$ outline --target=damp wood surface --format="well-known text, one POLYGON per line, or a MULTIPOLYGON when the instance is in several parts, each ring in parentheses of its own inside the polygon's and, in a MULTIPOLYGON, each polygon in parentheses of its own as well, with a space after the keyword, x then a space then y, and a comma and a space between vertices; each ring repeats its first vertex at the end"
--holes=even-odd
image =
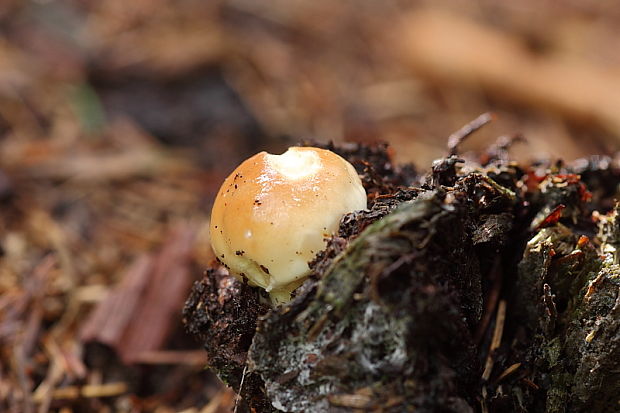
MULTIPOLYGON (((620 181, 620 169, 598 158, 579 166, 549 165, 535 167, 521 166, 498 155, 483 154, 484 165, 453 156, 437 161, 429 172, 416 178, 402 173, 408 169, 392 165, 386 179, 394 184, 378 187, 368 211, 350 214, 341 221, 341 230, 312 264, 313 273, 290 303, 274 309, 266 308, 259 292, 226 275, 226 269, 212 270, 196 285, 184 311, 189 330, 202 341, 210 357, 218 361, 211 366, 242 396, 242 409, 294 412, 388 411, 457 412, 608 412, 618 407, 620 323, 620 269, 616 251, 619 223, 617 211, 594 212, 595 205, 605 205, 620 181), (591 177, 603 173, 608 189, 587 185, 576 172, 591 177)), ((362 177, 372 176, 373 163, 367 162, 362 177)), ((353 159, 357 154, 340 152, 353 159)), ((368 187, 374 181, 363 179, 368 187)))

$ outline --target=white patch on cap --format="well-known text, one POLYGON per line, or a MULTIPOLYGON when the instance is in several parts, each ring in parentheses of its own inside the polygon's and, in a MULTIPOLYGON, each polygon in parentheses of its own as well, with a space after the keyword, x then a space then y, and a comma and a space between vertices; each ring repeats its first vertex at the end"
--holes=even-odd
POLYGON ((268 154, 266 157, 270 167, 283 176, 291 180, 296 180, 316 174, 322 168, 322 163, 318 154, 314 151, 297 148, 291 148, 281 155, 274 155, 268 154))

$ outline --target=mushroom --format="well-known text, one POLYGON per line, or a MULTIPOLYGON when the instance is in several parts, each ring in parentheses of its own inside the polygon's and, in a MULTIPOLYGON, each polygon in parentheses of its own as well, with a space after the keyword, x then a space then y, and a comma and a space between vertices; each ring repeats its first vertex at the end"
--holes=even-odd
POLYGON ((325 247, 327 237, 335 233, 344 214, 366 208, 367 197, 359 176, 351 164, 338 155, 328 150, 310 147, 292 147, 280 156, 261 152, 246 160, 226 178, 217 195, 211 214, 210 230, 212 246, 218 260, 226 266, 233 275, 267 291, 275 305, 290 301, 292 291, 300 285, 310 273, 308 262, 325 247))

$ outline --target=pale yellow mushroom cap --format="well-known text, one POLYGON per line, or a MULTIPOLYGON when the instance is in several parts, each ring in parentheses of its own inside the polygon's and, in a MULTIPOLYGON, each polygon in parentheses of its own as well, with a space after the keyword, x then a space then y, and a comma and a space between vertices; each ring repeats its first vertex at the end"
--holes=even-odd
POLYGON ((283 155, 272 155, 265 152, 258 153, 245 161, 227 177, 219 191, 212 210, 210 228, 212 245, 217 258, 225 264, 233 275, 247 278, 251 285, 260 286, 269 292, 274 303, 288 302, 292 290, 301 284, 310 271, 308 264, 325 246, 325 238, 335 233, 344 214, 366 208, 366 194, 359 177, 353 166, 337 154, 327 150, 309 147, 291 147, 283 155))

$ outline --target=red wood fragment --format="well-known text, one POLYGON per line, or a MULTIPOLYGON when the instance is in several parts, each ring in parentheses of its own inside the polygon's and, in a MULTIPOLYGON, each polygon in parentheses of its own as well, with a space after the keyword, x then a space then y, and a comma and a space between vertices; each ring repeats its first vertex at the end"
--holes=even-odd
POLYGON ((583 182, 579 182, 580 187, 579 188, 581 202, 589 202, 592 198, 592 193, 588 191, 584 183, 583 182))
POLYGON ((582 251, 574 251, 569 254, 564 256, 563 256, 555 261, 556 265, 559 264, 563 265, 568 264, 579 264, 583 262, 585 255, 586 254, 582 251))
POLYGON ((526 176, 525 182, 528 192, 535 192, 539 190, 539 186, 541 182, 542 182, 546 179, 548 175, 537 175, 535 170, 529 169, 526 176))
POLYGON ((173 326, 175 319, 179 319, 184 302, 191 286, 190 257, 196 231, 188 227, 178 228, 170 234, 167 241, 162 250, 155 259, 153 271, 144 296, 140 306, 132 316, 134 321, 133 326, 124 338, 120 354, 123 361, 130 363, 135 362, 141 353, 161 349, 173 326))
POLYGON ((140 362, 142 355, 161 350, 179 315, 191 284, 190 265, 190 256, 196 231, 186 226, 177 228, 168 235, 167 240, 159 253, 142 256, 133 263, 118 286, 101 302, 88 319, 80 333, 80 337, 83 342, 98 342, 113 348, 125 364, 140 362))
POLYGON ((578 248, 582 248, 589 243, 589 239, 587 236, 583 235, 582 234, 578 240, 577 245, 578 248))
POLYGON ((96 341, 116 349, 120 344, 124 334, 138 306, 152 272, 153 260, 150 255, 143 255, 135 260, 124 275, 121 281, 96 308, 90 315, 81 330, 80 335, 81 340, 85 342, 96 341))
POLYGON ((197 350, 176 351, 172 350, 150 351, 140 353, 135 357, 134 361, 141 364, 148 364, 159 365, 163 364, 178 365, 182 364, 184 365, 205 366, 208 362, 207 353, 201 349, 197 350))
POLYGON ((529 387, 535 390, 539 390, 540 388, 541 387, 529 379, 527 378, 523 378, 522 381, 524 383, 529 387))
POLYGON ((560 204, 554 208, 547 216, 536 228, 537 230, 551 226, 557 223, 561 219, 562 212, 567 206, 560 204))

